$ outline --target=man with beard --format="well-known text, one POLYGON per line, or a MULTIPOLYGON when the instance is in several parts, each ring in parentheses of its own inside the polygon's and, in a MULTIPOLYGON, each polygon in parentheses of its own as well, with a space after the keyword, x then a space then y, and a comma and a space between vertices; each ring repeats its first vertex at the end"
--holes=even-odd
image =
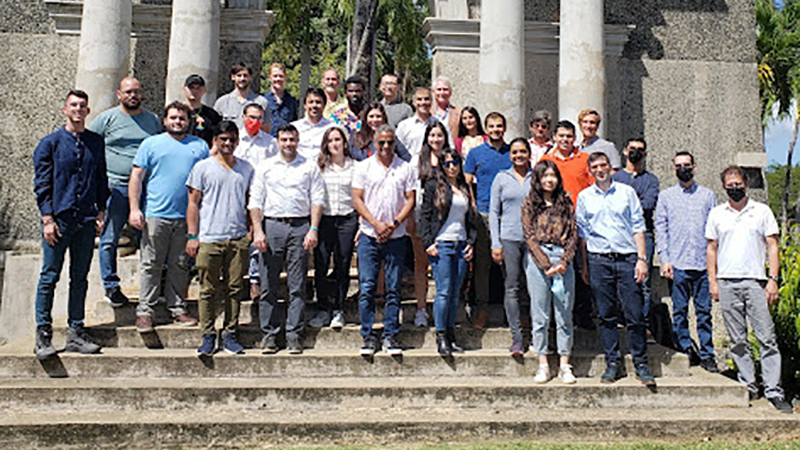
POLYGON ((647 154, 647 144, 643 137, 630 138, 623 152, 626 159, 626 167, 612 175, 612 180, 626 184, 634 188, 641 205, 646 227, 644 235, 647 255, 648 274, 645 278, 642 286, 644 301, 643 314, 647 322, 649 312, 650 302, 652 261, 655 243, 654 234, 654 217, 659 191, 659 180, 655 175, 647 171, 645 167, 645 161, 647 154))
POLYGON ((223 119, 233 121, 239 129, 243 129, 242 115, 244 107, 251 103, 258 103, 267 112, 262 122, 264 131, 269 132, 270 126, 270 110, 268 102, 263 96, 257 94, 251 90, 251 84, 253 77, 253 70, 246 62, 238 62, 231 67, 230 78, 234 85, 234 89, 229 93, 218 98, 214 105, 214 109, 221 115, 223 119))
POLYGON ((191 121, 189 134, 202 138, 210 148, 212 144, 213 134, 212 128, 222 121, 222 116, 214 109, 202 103, 202 99, 207 91, 204 78, 196 73, 187 77, 183 90, 186 98, 186 104, 191 108, 191 121))
POLYGON ((340 80, 336 69, 330 68, 322 73, 321 85, 324 90, 326 98, 326 105, 323 114, 324 118, 332 121, 334 112, 342 107, 346 107, 347 101, 345 97, 339 95, 338 89, 340 85, 340 80))
POLYGON ((176 101, 165 107, 163 122, 165 132, 143 141, 134 160, 129 185, 130 212, 129 221, 131 226, 142 231, 140 280, 140 298, 137 310, 136 328, 140 333, 153 332, 153 309, 158 302, 163 266, 167 263, 167 269, 164 293, 169 308, 176 323, 188 326, 196 325, 197 321, 188 314, 186 308, 185 294, 188 283, 189 258, 185 251, 187 239, 186 213, 188 202, 188 194, 185 183, 195 163, 209 156, 208 145, 201 139, 188 134, 190 109, 184 104, 176 101), (143 182, 147 184, 145 212, 139 208, 143 182))
POLYGON ((323 112, 326 100, 323 90, 317 87, 313 87, 308 89, 303 100, 305 115, 302 119, 292 122, 292 124, 297 130, 299 134, 299 142, 297 148, 297 152, 306 159, 316 161, 321 149, 322 138, 326 130, 334 124, 323 116, 323 112))
POLYGON ((127 221, 129 213, 128 183, 134 159, 142 141, 160 132, 162 127, 160 120, 155 114, 142 108, 143 93, 140 82, 136 78, 126 77, 121 80, 116 95, 120 105, 109 109, 98 115, 87 128, 104 137, 108 182, 110 193, 106 207, 107 215, 105 225, 101 232, 99 246, 99 264, 106 300, 115 308, 128 303, 128 299, 122 292, 119 285, 120 279, 117 273, 117 248, 122 230, 127 221))
POLYGON ((366 84, 362 78, 357 75, 353 75, 346 80, 345 85, 345 92, 347 104, 333 111, 331 115, 333 122, 343 128, 350 136, 358 130, 359 116, 365 104, 364 96, 365 94, 366 84))

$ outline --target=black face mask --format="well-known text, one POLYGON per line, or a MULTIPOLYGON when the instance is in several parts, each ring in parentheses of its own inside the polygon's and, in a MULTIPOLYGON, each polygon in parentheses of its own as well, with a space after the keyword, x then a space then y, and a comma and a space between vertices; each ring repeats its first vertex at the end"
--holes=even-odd
POLYGON ((745 196, 746 192, 744 187, 738 187, 734 188, 726 188, 726 192, 728 196, 732 201, 737 202, 741 201, 745 196))
POLYGON ((678 179, 682 182, 686 183, 693 179, 693 169, 690 167, 681 167, 676 170, 676 175, 678 179))
POLYGON ((644 157, 644 153, 642 150, 638 149, 633 149, 628 151, 628 160, 633 163, 635 164, 642 160, 644 157))

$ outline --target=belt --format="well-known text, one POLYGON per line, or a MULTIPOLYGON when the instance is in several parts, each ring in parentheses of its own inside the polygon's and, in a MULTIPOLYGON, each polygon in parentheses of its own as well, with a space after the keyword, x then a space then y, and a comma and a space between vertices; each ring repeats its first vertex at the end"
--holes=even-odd
POLYGON ((621 260, 635 255, 635 253, 620 253, 611 252, 607 253, 590 253, 593 255, 613 260, 621 260))
POLYGON ((304 216, 302 217, 265 217, 266 220, 277 221, 277 222, 288 223, 296 223, 302 221, 306 221, 310 220, 309 216, 304 216))

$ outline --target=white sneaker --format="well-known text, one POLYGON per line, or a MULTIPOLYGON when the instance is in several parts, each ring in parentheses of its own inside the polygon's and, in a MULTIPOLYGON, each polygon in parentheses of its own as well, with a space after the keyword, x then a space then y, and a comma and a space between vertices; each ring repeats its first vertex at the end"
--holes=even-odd
POLYGON ((330 327, 336 331, 340 331, 343 327, 345 323, 344 316, 342 311, 335 311, 332 320, 331 319, 330 327))
POLYGON ((541 384, 548 382, 550 379, 550 374, 549 365, 542 365, 540 364, 535 376, 534 377, 534 382, 541 384))
POLYGON ((414 321, 414 326, 424 328, 428 327, 428 323, 429 317, 426 309, 421 309, 417 310, 414 321))
POLYGON ((577 380, 572 371, 572 366, 568 364, 565 364, 560 366, 559 372, 558 376, 564 384, 576 384, 577 380))
POLYGON ((313 328, 322 328, 328 326, 329 321, 330 317, 327 311, 319 311, 308 323, 309 326, 313 328))

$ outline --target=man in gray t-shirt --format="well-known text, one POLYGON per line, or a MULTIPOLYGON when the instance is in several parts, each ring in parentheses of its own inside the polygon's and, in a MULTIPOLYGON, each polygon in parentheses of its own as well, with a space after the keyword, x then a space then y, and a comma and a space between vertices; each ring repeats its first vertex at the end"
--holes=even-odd
POLYGON ((259 104, 264 110, 265 114, 262 120, 262 130, 269 133, 271 118, 269 105, 267 99, 251 90, 251 84, 253 77, 253 72, 251 67, 243 61, 232 65, 230 78, 234 83, 234 89, 229 93, 218 98, 214 105, 214 109, 226 120, 233 121, 241 132, 244 128, 244 122, 242 118, 244 109, 248 104, 255 103, 259 104))
POLYGON ((238 326, 240 302, 245 294, 244 276, 247 272, 250 239, 248 235, 247 211, 246 206, 249 187, 255 170, 248 162, 235 157, 233 153, 238 143, 238 129, 232 121, 224 121, 214 128, 212 156, 196 164, 193 168, 186 182, 189 192, 189 202, 186 215, 188 236, 186 252, 196 259, 201 285, 199 304, 199 319, 204 341, 196 352, 202 356, 211 356, 216 348, 216 332, 214 328, 214 300, 220 292, 224 294, 224 333, 221 347, 228 353, 237 354, 243 351, 235 336, 238 326))

